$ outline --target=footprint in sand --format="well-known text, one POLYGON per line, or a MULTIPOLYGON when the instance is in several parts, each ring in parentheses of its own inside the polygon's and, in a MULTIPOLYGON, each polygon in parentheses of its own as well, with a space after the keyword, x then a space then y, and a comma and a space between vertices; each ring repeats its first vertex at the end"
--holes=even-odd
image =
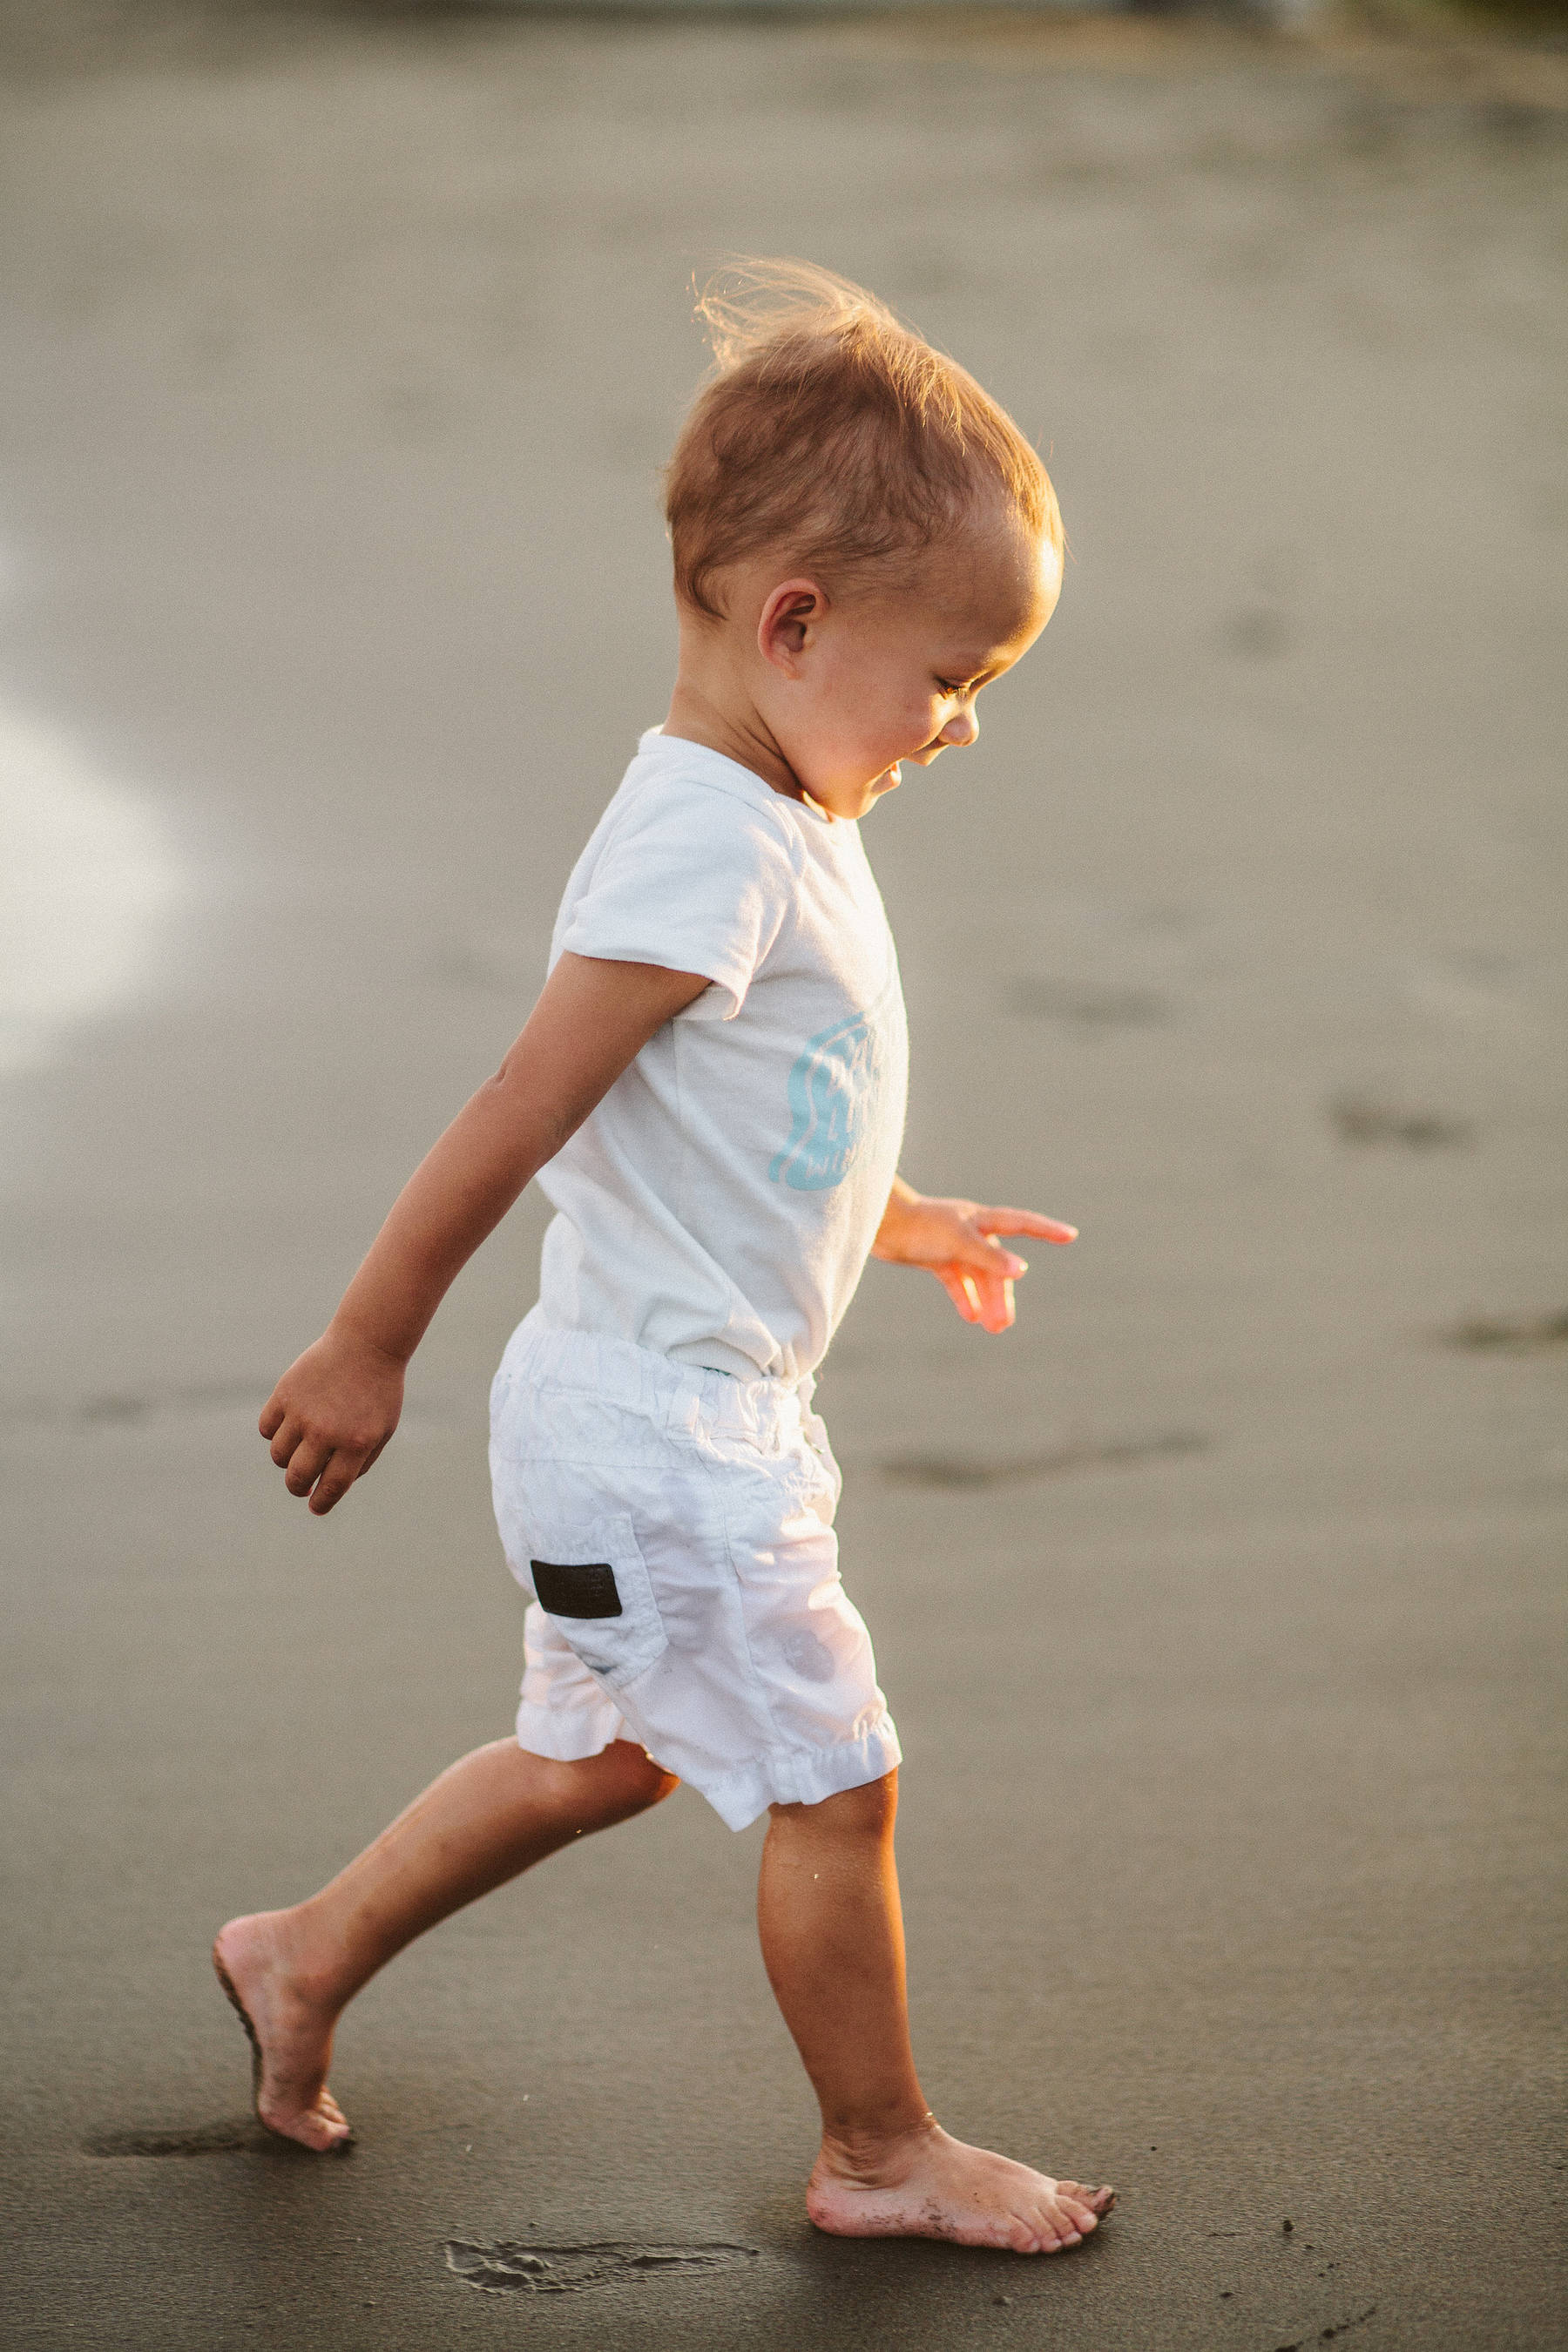
POLYGON ((530 2246, 517 2242, 473 2242, 456 2241, 446 2243, 447 2268, 470 2287, 488 2293, 573 2293, 603 2284, 613 2279, 689 2274, 746 2265, 757 2259, 757 2249, 717 2242, 686 2246, 621 2242, 578 2245, 530 2246))

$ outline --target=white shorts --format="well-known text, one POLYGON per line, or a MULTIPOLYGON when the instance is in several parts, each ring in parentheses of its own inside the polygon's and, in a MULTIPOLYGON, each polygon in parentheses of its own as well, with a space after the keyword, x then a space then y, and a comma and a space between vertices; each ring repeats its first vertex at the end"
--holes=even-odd
POLYGON ((743 1829, 773 1802, 813 1802, 879 1779, 900 1760, 864 1622, 842 1589, 832 1523, 841 1481, 821 1420, 809 1409, 810 1383, 736 1380, 588 1332, 546 1328, 536 1307, 511 1337, 491 1391, 490 1465, 496 1516, 510 1570, 535 1596, 524 1622, 525 1667, 516 1735, 525 1749, 561 1761, 582 1759, 625 1738, 700 1791, 731 1829, 743 1829))

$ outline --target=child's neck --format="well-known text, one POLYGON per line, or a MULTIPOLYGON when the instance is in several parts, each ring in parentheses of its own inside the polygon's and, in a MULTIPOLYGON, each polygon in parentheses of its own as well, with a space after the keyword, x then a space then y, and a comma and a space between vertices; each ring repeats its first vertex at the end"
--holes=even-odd
POLYGON ((735 678, 720 644, 705 642, 695 646, 684 625, 678 674, 662 730, 665 735, 701 744, 748 769, 783 796, 800 801, 809 798, 744 688, 735 678))

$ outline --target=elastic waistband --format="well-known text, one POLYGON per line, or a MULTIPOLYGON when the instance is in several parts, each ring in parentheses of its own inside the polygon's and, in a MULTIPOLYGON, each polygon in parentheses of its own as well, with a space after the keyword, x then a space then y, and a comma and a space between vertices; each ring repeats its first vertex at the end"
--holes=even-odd
POLYGON ((607 1334, 548 1326, 537 1305, 516 1328, 506 1350, 502 1367, 517 1376, 566 1390, 584 1392, 643 1413, 662 1426, 694 1431, 700 1426, 765 1441, 781 1428, 795 1424, 810 1406, 816 1382, 810 1374, 795 1382, 761 1376, 750 1381, 684 1363, 607 1334))

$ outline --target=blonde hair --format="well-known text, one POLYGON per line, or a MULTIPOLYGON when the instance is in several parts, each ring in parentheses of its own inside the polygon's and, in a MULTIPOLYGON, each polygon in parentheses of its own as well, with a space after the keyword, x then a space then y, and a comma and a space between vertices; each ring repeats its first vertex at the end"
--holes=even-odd
POLYGON ((1062 548, 1062 524, 1054 491, 1039 456, 1010 418, 969 373, 904 325, 872 294, 827 270, 794 259, 732 263, 697 300, 714 353, 715 370, 691 406, 664 477, 677 598, 711 618, 722 618, 714 579, 728 567, 773 548, 838 585, 856 585, 899 558, 910 559, 955 529, 987 491, 1010 506, 1027 532, 1062 548))

